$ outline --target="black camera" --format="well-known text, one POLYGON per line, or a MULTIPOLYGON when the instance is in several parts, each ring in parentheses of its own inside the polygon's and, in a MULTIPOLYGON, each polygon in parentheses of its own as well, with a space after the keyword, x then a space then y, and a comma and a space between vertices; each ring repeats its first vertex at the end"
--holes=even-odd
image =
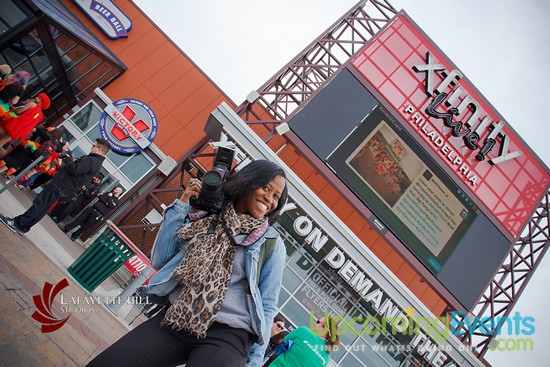
POLYGON ((221 211, 225 198, 225 196, 222 190, 222 185, 226 180, 231 169, 235 151, 228 148, 218 147, 214 161, 213 169, 204 173, 202 180, 202 188, 199 197, 190 197, 190 205, 195 208, 206 211, 212 214, 218 213, 221 211))

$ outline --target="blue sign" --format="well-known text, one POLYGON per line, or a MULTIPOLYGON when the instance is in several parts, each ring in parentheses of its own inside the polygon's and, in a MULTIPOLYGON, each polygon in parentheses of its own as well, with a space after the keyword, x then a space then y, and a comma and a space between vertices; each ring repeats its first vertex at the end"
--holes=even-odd
POLYGON ((127 32, 131 29, 132 23, 130 19, 110 0, 73 0, 96 24, 110 39, 126 38, 128 36, 127 32))

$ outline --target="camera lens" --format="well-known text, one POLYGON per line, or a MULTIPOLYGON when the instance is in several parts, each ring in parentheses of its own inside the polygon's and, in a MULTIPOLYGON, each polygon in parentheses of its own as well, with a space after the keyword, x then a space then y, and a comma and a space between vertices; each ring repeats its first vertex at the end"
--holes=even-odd
POLYGON ((205 173, 203 177, 203 186, 201 192, 202 197, 205 202, 217 202, 222 194, 222 190, 223 176, 218 172, 213 170, 205 173))
POLYGON ((222 182, 222 177, 220 173, 216 171, 207 171, 203 177, 203 184, 210 186, 217 186, 221 184, 222 182))

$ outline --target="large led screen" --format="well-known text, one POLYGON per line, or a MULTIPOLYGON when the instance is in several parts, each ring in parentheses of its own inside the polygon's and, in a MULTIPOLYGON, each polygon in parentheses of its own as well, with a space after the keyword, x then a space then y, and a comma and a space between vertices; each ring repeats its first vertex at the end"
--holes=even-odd
POLYGON ((435 274, 439 271, 477 216, 478 212, 476 207, 454 183, 445 175, 381 106, 376 106, 327 158, 327 163, 337 174, 371 210, 384 219, 386 223, 429 269, 435 274))
POLYGON ((289 121, 290 128, 334 173, 387 227, 433 276, 441 284, 467 309, 473 307, 509 249, 510 242, 445 171, 411 134, 369 91, 352 71, 344 69, 289 121))
POLYGON ((402 13, 380 31, 320 90, 296 111, 288 123, 292 131, 334 174, 337 186, 344 184, 375 216, 368 219, 377 227, 379 219, 393 235, 388 237, 409 261, 412 254, 434 277, 420 270, 437 289, 442 285, 466 308, 471 309, 493 277, 512 244, 517 239, 550 185, 550 171, 466 77, 414 23, 406 14, 402 13))

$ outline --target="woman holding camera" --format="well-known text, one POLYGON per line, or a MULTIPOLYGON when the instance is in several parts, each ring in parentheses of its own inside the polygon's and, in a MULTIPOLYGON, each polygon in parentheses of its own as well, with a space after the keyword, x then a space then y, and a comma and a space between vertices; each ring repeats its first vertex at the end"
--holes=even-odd
POLYGON ((189 199, 200 195, 201 183, 195 179, 190 181, 181 198, 165 209, 164 220, 154 243, 151 258, 152 265, 159 270, 140 293, 151 298, 163 298, 167 300, 167 310, 142 323, 93 360, 88 366, 174 366, 185 363, 189 366, 261 366, 265 349, 270 336, 270 328, 276 312, 285 259, 285 246, 277 231, 270 226, 280 212, 287 199, 286 174, 277 164, 264 160, 259 160, 250 163, 222 184, 226 200, 219 214, 208 215, 191 209, 189 199))

